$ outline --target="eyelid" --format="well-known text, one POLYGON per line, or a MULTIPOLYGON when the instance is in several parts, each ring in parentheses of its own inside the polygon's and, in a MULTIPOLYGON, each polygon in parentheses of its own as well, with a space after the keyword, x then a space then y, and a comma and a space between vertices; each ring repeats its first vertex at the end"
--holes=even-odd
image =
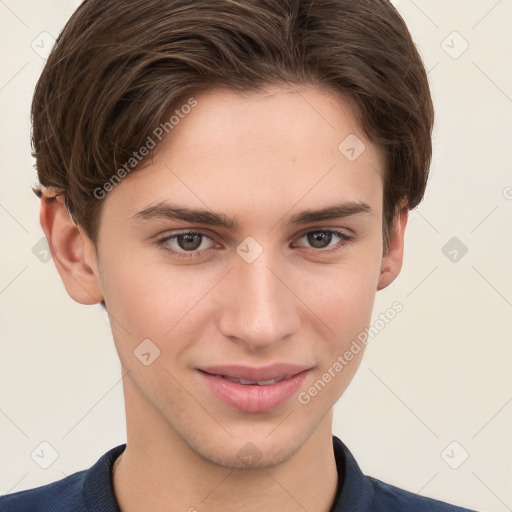
POLYGON ((171 249, 166 243, 180 236, 188 234, 199 235, 210 240, 213 244, 213 246, 219 245, 210 235, 205 232, 205 230, 192 228, 186 228, 180 230, 174 231, 162 236, 157 237, 156 242, 155 242, 158 247, 167 252, 178 257, 188 258, 188 259, 200 257, 202 256, 204 252, 208 251, 211 247, 206 249, 190 251, 171 249))
MULTIPOLYGON (((170 232, 157 238, 156 243, 158 247, 167 252, 178 257, 188 258, 188 259, 201 257, 207 251, 213 247, 205 249, 192 251, 188 251, 172 249, 165 243, 182 235, 191 234, 200 235, 210 240, 215 245, 219 245, 207 231, 201 228, 185 228, 180 230, 170 232)), ((351 230, 332 227, 320 228, 310 228, 305 229, 295 236, 291 243, 294 244, 306 235, 310 233, 330 233, 339 238, 338 243, 330 247, 319 249, 313 247, 297 246, 302 247, 308 251, 318 254, 325 254, 335 252, 344 246, 354 241, 354 235, 346 233, 345 230, 353 233, 351 230)))
POLYGON ((306 235, 310 233, 330 233, 339 238, 338 243, 333 246, 321 249, 317 249, 312 247, 307 247, 301 246, 307 250, 318 254, 335 252, 343 246, 353 242, 356 236, 353 234, 346 233, 344 229, 338 228, 328 227, 330 228, 312 228, 307 229, 300 234, 295 237, 292 243, 296 244, 295 243, 306 235))
POLYGON ((167 240, 183 235, 192 234, 196 235, 200 235, 211 240, 211 241, 215 243, 215 234, 209 231, 202 228, 182 228, 184 229, 179 229, 171 231, 165 232, 165 234, 156 236, 156 241, 163 241, 167 240))
POLYGON ((354 231, 348 228, 343 228, 332 226, 326 226, 324 227, 309 227, 302 230, 295 237, 295 239, 301 238, 303 236, 309 233, 322 232, 327 232, 342 235, 347 238, 355 236, 354 231))

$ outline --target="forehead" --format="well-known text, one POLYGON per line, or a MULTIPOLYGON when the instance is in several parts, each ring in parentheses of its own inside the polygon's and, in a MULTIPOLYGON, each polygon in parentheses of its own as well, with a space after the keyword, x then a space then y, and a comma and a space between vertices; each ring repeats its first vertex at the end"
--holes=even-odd
POLYGON ((373 211, 381 209, 384 167, 382 154, 364 135, 354 108, 340 95, 322 89, 299 86, 283 88, 270 87, 262 91, 242 94, 226 89, 211 90, 195 96, 196 106, 175 119, 172 129, 157 145, 153 159, 140 170, 136 170, 112 190, 107 197, 105 208, 123 207, 129 216, 143 208, 169 199, 194 207, 210 208, 237 217, 257 212, 267 212, 268 219, 261 213, 257 219, 262 222, 293 209, 300 201, 302 209, 316 208, 322 203, 338 203, 342 200, 372 203, 373 211))

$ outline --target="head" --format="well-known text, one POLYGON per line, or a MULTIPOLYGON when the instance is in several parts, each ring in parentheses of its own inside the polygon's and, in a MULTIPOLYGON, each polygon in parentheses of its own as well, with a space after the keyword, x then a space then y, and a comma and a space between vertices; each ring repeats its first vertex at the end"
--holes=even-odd
POLYGON ((242 464, 236 453, 251 440, 263 455, 253 464, 275 464, 295 453, 322 423, 354 374, 363 350, 307 405, 292 399, 266 411, 243 411, 213 399, 204 369, 227 364, 260 368, 279 362, 307 369, 300 390, 307 389, 320 378, 368 325, 376 291, 389 285, 400 272, 407 212, 423 198, 430 163, 433 114, 426 73, 403 20, 387 0, 135 1, 86 0, 64 28, 37 84, 33 105, 33 147, 42 194, 41 222, 66 289, 76 301, 86 304, 102 303, 110 316, 114 340, 123 366, 129 371, 125 381, 128 416, 146 418, 132 429, 142 432, 144 420, 173 432, 195 455, 232 467, 242 464), (136 354, 142 344, 152 364, 143 364, 136 354), (268 435, 290 413, 295 419, 268 435))

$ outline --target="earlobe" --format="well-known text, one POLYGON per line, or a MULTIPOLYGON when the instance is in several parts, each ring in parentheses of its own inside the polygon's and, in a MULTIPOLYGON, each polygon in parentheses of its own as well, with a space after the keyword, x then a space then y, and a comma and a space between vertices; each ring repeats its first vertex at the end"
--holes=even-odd
POLYGON ((393 225, 390 230, 390 239, 388 249, 382 258, 381 267, 381 271, 379 276, 377 290, 385 288, 394 281, 399 274, 403 263, 404 240, 405 230, 408 218, 408 211, 405 207, 396 217, 393 225))
POLYGON ((94 256, 95 252, 92 242, 75 224, 71 218, 66 208, 63 196, 51 196, 43 195, 41 199, 40 218, 41 225, 48 242, 54 262, 69 295, 77 302, 83 304, 96 304, 103 300, 98 271, 94 256))

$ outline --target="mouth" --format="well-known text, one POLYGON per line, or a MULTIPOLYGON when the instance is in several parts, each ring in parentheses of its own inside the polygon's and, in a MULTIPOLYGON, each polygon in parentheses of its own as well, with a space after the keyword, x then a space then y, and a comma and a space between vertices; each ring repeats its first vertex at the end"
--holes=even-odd
POLYGON ((226 405, 244 412, 258 413, 270 411, 283 405, 297 392, 309 372, 312 368, 308 366, 287 364, 276 364, 265 367, 259 368, 253 368, 245 366, 223 366, 196 368, 212 395, 226 405))
POLYGON ((218 374, 212 374, 208 372, 204 372, 206 374, 225 379, 242 385, 259 386, 266 386, 274 384, 282 381, 291 377, 293 375, 282 376, 271 379, 263 380, 250 380, 232 377, 224 375, 218 374))
POLYGON ((306 370, 310 370, 312 366, 288 363, 276 363, 258 368, 242 365, 221 365, 202 367, 198 368, 198 370, 208 374, 238 382, 245 385, 269 385, 294 376, 306 370))

